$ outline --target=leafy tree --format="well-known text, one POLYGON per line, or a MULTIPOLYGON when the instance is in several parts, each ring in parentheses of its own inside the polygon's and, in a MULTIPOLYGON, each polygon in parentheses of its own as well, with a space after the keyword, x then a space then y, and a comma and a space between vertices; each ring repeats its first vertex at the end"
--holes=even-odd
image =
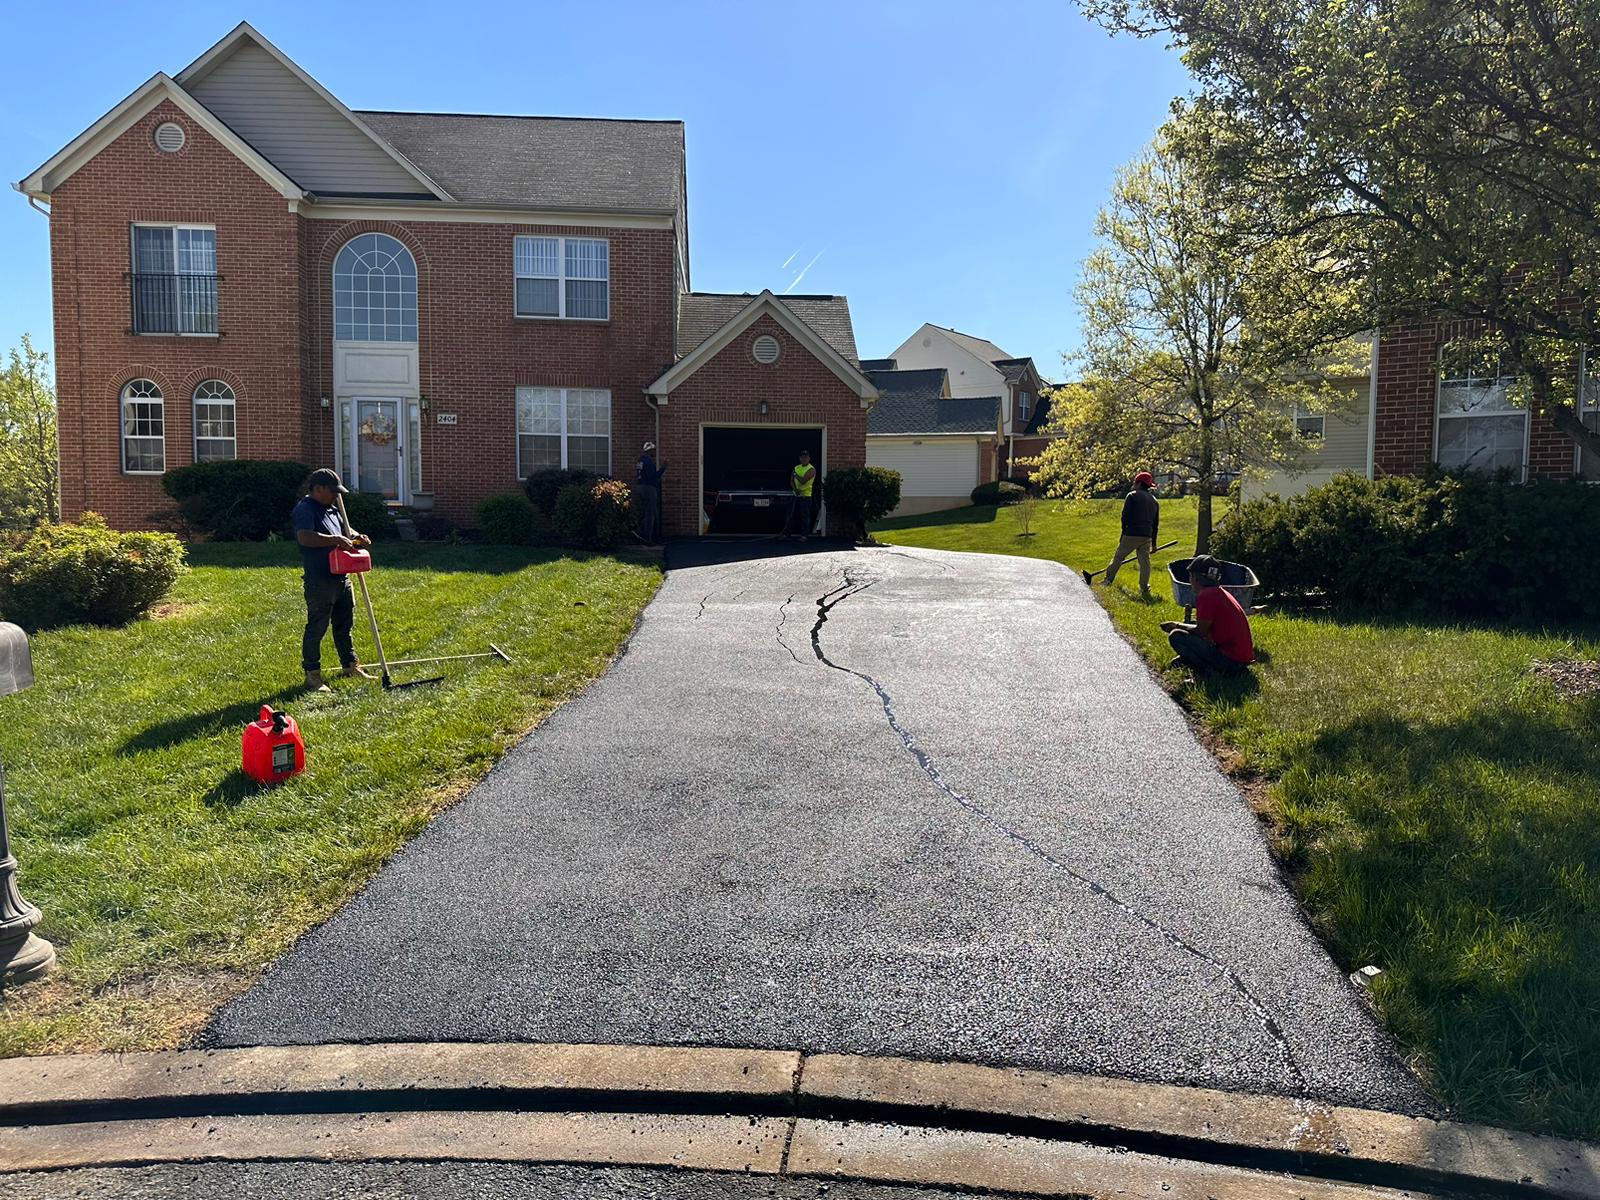
POLYGON ((1112 197, 1095 224, 1099 245, 1086 262, 1078 293, 1083 322, 1087 380, 1056 392, 1052 402, 1054 439, 1040 456, 1037 480, 1053 495, 1082 496, 1125 484, 1141 468, 1194 479, 1200 488, 1197 553, 1209 547, 1214 483, 1220 471, 1248 465, 1291 465, 1303 452, 1293 423, 1296 407, 1320 412, 1338 402, 1328 378, 1337 365, 1332 351, 1352 358, 1353 346, 1318 347, 1318 330, 1306 326, 1301 245, 1287 241, 1252 245, 1238 237, 1239 217, 1173 152, 1170 132, 1117 176, 1112 197))
POLYGON ((35 350, 28 335, 23 335, 21 348, 10 350, 8 366, 0 373, 0 528, 22 529, 60 520, 55 396, 48 372, 48 354, 35 350))
POLYGON ((1202 117, 1179 149, 1245 212, 1255 213, 1257 236, 1310 238, 1358 303, 1344 314, 1349 331, 1439 315, 1478 321, 1491 347, 1522 368, 1521 399, 1538 415, 1590 450, 1600 453, 1600 435, 1584 425, 1575 400, 1584 348, 1600 343, 1600 10, 1589 0, 1254 0, 1080 0, 1090 16, 1112 30, 1172 36, 1200 87, 1191 104, 1202 117))

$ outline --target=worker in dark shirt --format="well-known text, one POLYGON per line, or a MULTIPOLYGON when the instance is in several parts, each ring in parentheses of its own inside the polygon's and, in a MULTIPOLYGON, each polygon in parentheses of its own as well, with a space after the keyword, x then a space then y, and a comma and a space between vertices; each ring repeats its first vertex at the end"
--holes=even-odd
POLYGON ((640 523, 635 535, 646 545, 658 545, 661 539, 661 483, 667 467, 656 462, 655 455, 656 447, 654 442, 645 442, 636 469, 636 492, 639 498, 640 523))
MULTIPOLYGON (((1104 573, 1104 583, 1109 587, 1129 554, 1136 555, 1140 572, 1140 588, 1142 599, 1150 599, 1151 550, 1157 545, 1160 513, 1153 476, 1148 472, 1139 472, 1135 477, 1133 490, 1125 497, 1121 517, 1121 536, 1113 558, 1104 573)), ((1084 572, 1085 583, 1092 585, 1093 572, 1084 572)))
POLYGON ((321 675, 321 642, 331 623, 335 646, 345 677, 373 678, 359 663, 353 645, 353 593, 348 577, 331 573, 328 552, 334 548, 353 549, 371 544, 371 539, 352 530, 346 535, 337 505, 337 495, 348 492, 336 471, 325 468, 313 471, 308 480, 308 494, 292 509, 292 524, 303 556, 303 585, 307 614, 302 643, 302 660, 306 687, 317 692, 331 692, 321 675))
POLYGON ((1169 634, 1169 643, 1179 659, 1200 672, 1212 671, 1227 674, 1238 673, 1254 661, 1253 639, 1247 615, 1237 599, 1222 586, 1222 564, 1211 555, 1200 555, 1189 563, 1190 581, 1195 594, 1193 623, 1163 622, 1160 627, 1169 634))

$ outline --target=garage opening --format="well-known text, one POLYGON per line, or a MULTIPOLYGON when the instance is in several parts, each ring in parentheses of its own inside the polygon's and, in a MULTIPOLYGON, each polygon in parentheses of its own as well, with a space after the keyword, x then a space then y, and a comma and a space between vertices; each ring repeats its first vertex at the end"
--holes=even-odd
MULTIPOLYGON (((736 427, 712 426, 702 428, 703 530, 708 534, 749 535, 771 535, 783 533, 789 520, 792 500, 789 479, 801 450, 808 450, 819 474, 814 496, 819 507, 822 489, 824 428, 820 427, 736 427)), ((814 513, 814 525, 820 524, 820 513, 814 513)))

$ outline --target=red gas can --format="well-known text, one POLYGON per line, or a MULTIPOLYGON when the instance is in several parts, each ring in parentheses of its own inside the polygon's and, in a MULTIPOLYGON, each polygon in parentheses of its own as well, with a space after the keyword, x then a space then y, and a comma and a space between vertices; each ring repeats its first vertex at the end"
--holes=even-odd
POLYGON ((242 740, 242 768, 245 774, 260 783, 277 783, 303 771, 305 764, 304 744, 296 722, 287 713, 277 712, 264 704, 258 720, 245 727, 242 740))
POLYGON ((329 569, 333 575, 343 575, 367 572, 372 566, 370 552, 363 549, 347 550, 336 548, 329 551, 329 569))

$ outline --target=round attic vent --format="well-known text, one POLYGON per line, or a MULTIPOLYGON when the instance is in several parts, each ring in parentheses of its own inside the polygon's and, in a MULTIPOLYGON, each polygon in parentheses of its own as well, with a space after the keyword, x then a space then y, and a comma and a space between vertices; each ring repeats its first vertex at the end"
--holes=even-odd
POLYGON ((183 147, 186 141, 186 135, 182 126, 171 121, 160 124, 156 129, 154 135, 155 144, 161 151, 171 153, 178 151, 183 147))
POLYGON ((776 338, 770 335, 761 335, 756 338, 752 344, 752 354, 757 362, 764 365, 769 365, 776 362, 780 355, 781 349, 780 345, 776 338))

